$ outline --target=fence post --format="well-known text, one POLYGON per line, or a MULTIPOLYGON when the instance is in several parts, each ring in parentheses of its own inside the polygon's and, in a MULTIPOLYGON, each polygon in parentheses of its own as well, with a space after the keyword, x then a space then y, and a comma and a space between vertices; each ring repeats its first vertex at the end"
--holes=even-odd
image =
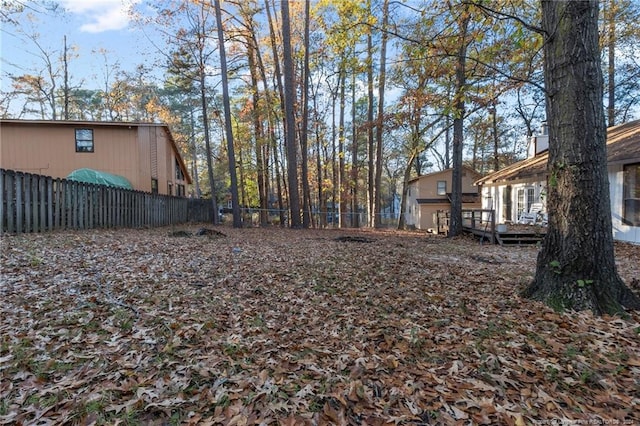
POLYGON ((24 192, 22 174, 17 172, 16 177, 16 189, 15 187, 16 193, 16 232, 20 233, 24 232, 24 219, 23 215, 24 211, 23 190, 24 192))
POLYGON ((71 198, 72 204, 71 202, 72 208, 72 229, 79 229, 79 225, 80 221, 79 216, 80 212, 79 205, 79 186, 77 182, 73 181, 71 185, 72 190, 71 194, 72 200, 71 198))
POLYGON ((21 174, 22 189, 21 193, 23 194, 23 207, 24 211, 23 222, 23 229, 19 232, 31 232, 32 220, 32 204, 31 179, 29 174, 21 174))
POLYGON ((88 189, 89 213, 89 221, 88 225, 90 229, 94 229, 96 226, 96 218, 98 213, 97 206, 97 201, 96 199, 97 195, 97 191, 98 185, 90 185, 88 189))
POLYGON ((15 232, 16 209, 15 194, 15 184, 16 176, 15 172, 10 172, 6 177, 6 184, 7 214, 7 231, 11 233, 15 232))
POLYGON ((50 177, 46 177, 45 181, 46 193, 46 197, 47 201, 46 206, 47 225, 46 230, 53 231, 53 208, 54 204, 53 195, 53 179, 50 177))
POLYGON ((86 204, 85 195, 85 186, 80 183, 76 183, 77 193, 77 200, 78 223, 78 229, 85 229, 86 204))
POLYGON ((55 179, 53 182, 54 186, 53 188, 55 201, 54 204, 54 229, 58 229, 62 228, 62 223, 63 223, 62 219, 64 200, 63 194, 61 188, 61 184, 60 179, 55 179))
POLYGON ((60 229, 65 229, 67 225, 68 215, 67 208, 67 204, 69 201, 67 194, 67 181, 63 181, 58 179, 60 199, 59 200, 60 224, 60 229))
POLYGON ((38 232, 40 227, 39 216, 40 213, 39 208, 39 176, 35 175, 31 175, 31 181, 32 203, 32 218, 33 216, 32 225, 32 232, 38 232))

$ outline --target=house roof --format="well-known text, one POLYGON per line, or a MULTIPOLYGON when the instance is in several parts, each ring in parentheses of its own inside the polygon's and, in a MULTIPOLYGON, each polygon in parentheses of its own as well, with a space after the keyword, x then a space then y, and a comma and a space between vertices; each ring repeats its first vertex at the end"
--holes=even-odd
MULTIPOLYGON (((611 127, 607 129, 607 160, 608 164, 615 164, 640 162, 640 120, 636 120, 616 126, 611 127)), ((548 150, 536 156, 510 165, 496 172, 490 174, 476 181, 475 185, 489 184, 498 182, 511 181, 517 181, 535 178, 544 178, 547 173, 548 150)))
POLYGON ((191 184, 192 180, 190 175, 171 132, 167 124, 161 123, 139 122, 116 122, 94 121, 64 120, 34 120, 12 119, 0 119, 0 125, 7 123, 25 125, 39 125, 62 126, 92 126, 96 127, 101 126, 125 127, 129 128, 134 127, 162 127, 169 140, 171 148, 177 159, 184 175, 187 183, 191 184))
POLYGON ((486 184, 502 181, 522 180, 537 177, 545 177, 547 172, 546 168, 548 157, 548 150, 536 156, 514 163, 484 177, 478 180, 473 184, 477 185, 486 184))
POLYGON ((607 130, 607 160, 609 164, 630 163, 640 162, 640 120, 636 120, 612 127, 607 130))
POLYGON ((142 122, 132 122, 102 121, 80 120, 47 120, 25 119, 0 119, 0 124, 5 123, 23 124, 42 125, 79 125, 105 126, 124 127, 157 127, 168 126, 162 123, 142 122))
MULTIPOLYGON (((436 176, 436 175, 441 174, 451 173, 453 169, 449 168, 444 170, 427 174, 421 175, 410 180, 407 182, 410 184, 419 180, 436 176)), ((470 167, 465 165, 462 165, 463 169, 467 172, 469 172, 473 175, 477 177, 481 176, 482 175, 470 167)))

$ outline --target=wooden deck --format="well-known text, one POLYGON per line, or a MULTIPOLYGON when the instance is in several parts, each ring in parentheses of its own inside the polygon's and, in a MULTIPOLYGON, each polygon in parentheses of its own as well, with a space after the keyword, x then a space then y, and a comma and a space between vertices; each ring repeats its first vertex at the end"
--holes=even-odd
MULTIPOLYGON (((531 245, 538 244, 546 234, 546 230, 542 227, 533 225, 508 225, 506 231, 499 230, 495 223, 495 213, 493 210, 481 209, 474 209, 472 210, 463 210, 463 231, 476 236, 482 241, 488 242, 492 244, 507 245, 531 245)), ((449 211, 443 211, 438 213, 438 233, 446 233, 448 230, 449 211)))
POLYGON ((502 232, 489 230, 482 228, 473 228, 469 226, 463 226, 463 231, 479 237, 480 240, 498 244, 503 246, 506 245, 534 245, 540 243, 546 234, 546 232, 535 230, 530 231, 518 230, 509 230, 502 232))

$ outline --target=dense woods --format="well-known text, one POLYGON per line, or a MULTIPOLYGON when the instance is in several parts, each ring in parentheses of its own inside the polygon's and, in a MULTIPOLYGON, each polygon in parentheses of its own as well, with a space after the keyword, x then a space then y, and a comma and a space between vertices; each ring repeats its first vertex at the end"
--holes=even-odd
MULTIPOLYGON (((92 81, 76 77, 78 57, 73 40, 64 38, 52 44, 36 31, 38 21, 65 12, 48 1, 47 17, 19 2, 11 2, 1 15, 5 28, 37 57, 37 67, 3 67, 4 86, 0 114, 5 118, 135 121, 160 121, 169 123, 194 176, 193 196, 213 196, 213 207, 258 208, 260 223, 280 223, 295 226, 405 226, 396 222, 408 180, 424 173, 454 167, 452 234, 457 233, 459 197, 455 174, 464 163, 485 174, 524 157, 527 139, 544 119, 543 36, 534 30, 542 18, 539 4, 517 0, 490 3, 368 0, 281 2, 273 0, 227 1, 164 0, 143 2, 130 7, 132 25, 152 38, 157 47, 152 64, 125 70, 112 51, 93 52, 96 61, 103 64, 103 73, 92 81)), ((608 124, 626 121, 637 112, 639 69, 632 47, 639 39, 638 5, 628 0, 608 0, 601 3, 599 23, 608 124)))

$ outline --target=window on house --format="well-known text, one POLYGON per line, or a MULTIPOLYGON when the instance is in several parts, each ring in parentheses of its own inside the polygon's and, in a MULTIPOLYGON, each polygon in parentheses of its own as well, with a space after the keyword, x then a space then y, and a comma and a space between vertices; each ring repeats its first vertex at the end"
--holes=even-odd
POLYGON ((517 218, 519 218, 521 213, 525 212, 525 193, 524 189, 518 189, 517 192, 517 201, 516 206, 517 214, 517 218))
POLYGON ((173 195, 173 184, 172 182, 168 182, 168 185, 167 190, 168 188, 167 194, 169 195, 173 195))
POLYGON ((527 188, 526 205, 526 211, 529 212, 531 211, 531 207, 532 205, 535 201, 535 188, 527 188))
POLYGON ((623 199, 623 222, 633 226, 640 226, 640 163, 627 165, 623 169, 624 178, 623 199))
POLYGON ((176 195, 180 197, 184 197, 186 196, 186 192, 185 185, 179 184, 177 184, 176 187, 177 191, 176 195))
POLYGON ((159 180, 152 178, 151 183, 151 192, 154 194, 158 194, 158 181, 159 180))
POLYGON ((447 185, 446 186, 447 182, 445 181, 437 181, 437 195, 446 195, 447 185))
POLYGON ((181 168, 179 163, 177 159, 175 159, 175 174, 176 180, 185 180, 184 175, 181 168))
POLYGON ((93 129, 75 129, 75 138, 76 152, 94 152, 94 148, 93 129))

